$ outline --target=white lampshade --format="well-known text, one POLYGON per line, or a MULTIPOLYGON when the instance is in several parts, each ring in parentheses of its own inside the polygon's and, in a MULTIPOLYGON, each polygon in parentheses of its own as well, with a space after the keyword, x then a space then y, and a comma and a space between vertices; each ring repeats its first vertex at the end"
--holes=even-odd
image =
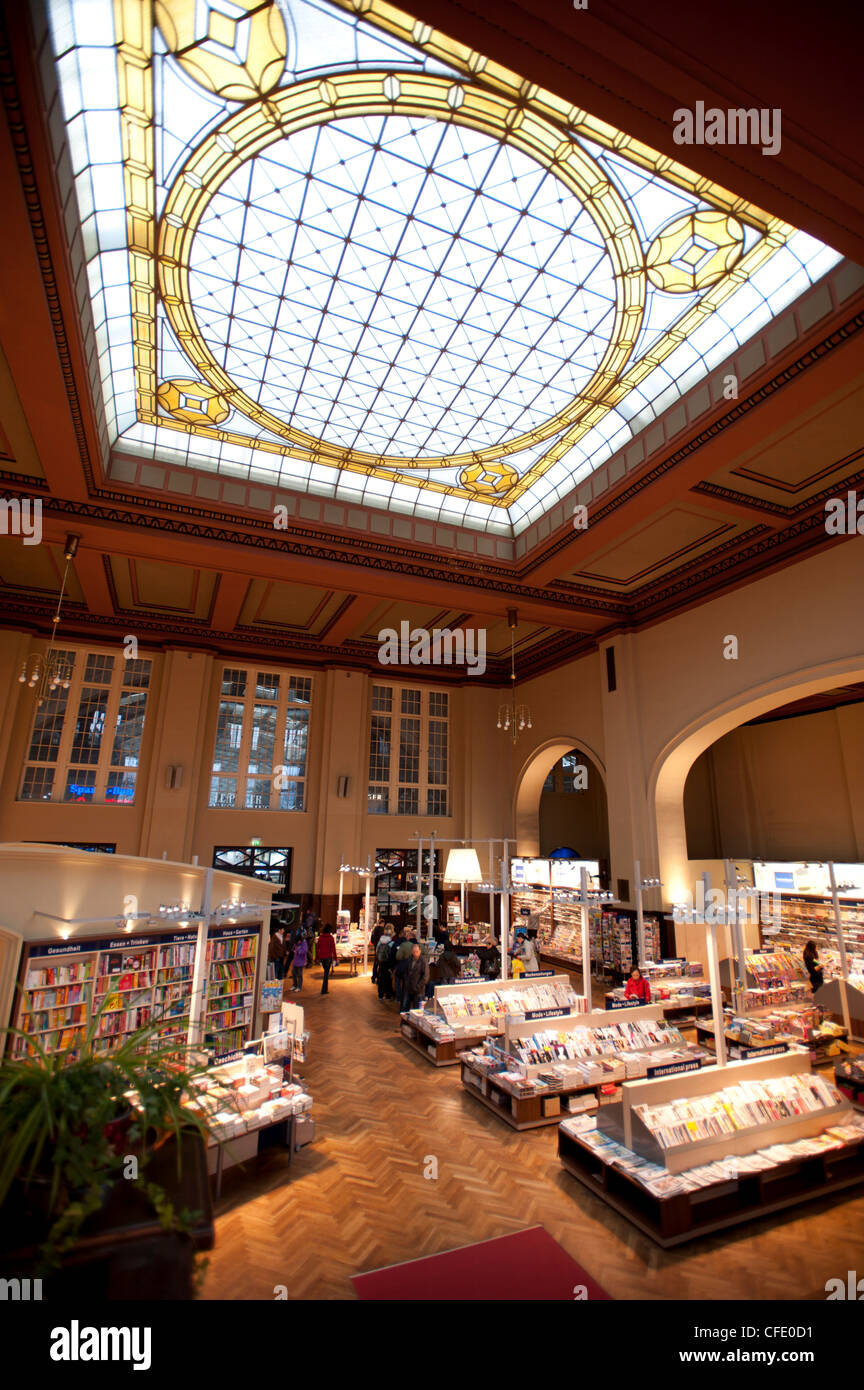
POLYGON ((472 848, 461 847, 449 849, 444 874, 444 881, 452 883, 481 883, 483 879, 476 850, 472 848))

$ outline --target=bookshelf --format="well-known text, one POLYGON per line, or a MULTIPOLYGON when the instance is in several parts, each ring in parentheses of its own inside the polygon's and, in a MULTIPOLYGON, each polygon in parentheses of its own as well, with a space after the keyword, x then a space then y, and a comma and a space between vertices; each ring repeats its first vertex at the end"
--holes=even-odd
MULTIPOLYGON (((114 1050, 139 1027, 151 1024, 160 1045, 186 1046, 189 1038, 197 938, 194 930, 102 938, 82 938, 73 943, 35 942, 26 946, 14 1026, 52 1052, 77 1048, 97 1011, 102 1009, 92 1050, 99 1055, 114 1050)), ((211 1034, 217 1058, 243 1046, 250 1036, 254 1020, 255 989, 260 922, 246 927, 210 928, 208 935, 204 1031, 211 1034)), ((9 1050, 16 1057, 31 1051, 26 1037, 15 1037, 9 1050)))
POLYGON ((854 1115, 847 1101, 819 1078, 814 1080, 827 1089, 811 1111, 754 1123, 748 1115, 738 1131, 712 1138, 670 1139, 668 1127, 660 1144, 657 1109, 701 1098, 711 1110, 721 1105, 720 1095, 743 1083, 778 1082, 789 1088, 787 1094, 814 1081, 806 1058, 798 1051, 783 1055, 744 1061, 668 1079, 628 1083, 622 1088, 622 1102, 600 1108, 594 1132, 587 1123, 566 1122, 559 1127, 559 1156, 565 1170, 665 1248, 828 1193, 864 1183, 864 1117, 854 1115))
MULTIPOLYGON (((56 1051, 74 1047, 83 1039, 92 1006, 92 993, 96 967, 96 954, 82 955, 77 947, 66 951, 52 946, 43 953, 31 950, 26 963, 15 1026, 38 1040, 46 1051, 56 1051)), ((35 1050, 28 1047, 26 1038, 16 1037, 12 1045, 12 1055, 22 1056, 35 1050)))
POLYGON ((211 928, 208 934, 207 955, 207 972, 203 1030, 205 1040, 210 1037, 216 1058, 239 1050, 249 1040, 253 1024, 260 923, 250 927, 211 928))

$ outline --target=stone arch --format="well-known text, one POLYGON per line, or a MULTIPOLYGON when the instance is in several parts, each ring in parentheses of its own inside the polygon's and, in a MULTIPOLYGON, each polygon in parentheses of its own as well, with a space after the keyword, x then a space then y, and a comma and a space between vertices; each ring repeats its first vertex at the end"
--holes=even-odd
POLYGON ((668 903, 679 900, 694 887, 689 881, 686 827, 684 809, 684 788, 688 774, 695 761, 708 747, 740 725, 781 705, 836 686, 864 681, 864 657, 853 664, 848 660, 802 668, 757 685, 737 694, 694 720, 669 742, 654 761, 648 781, 649 806, 654 808, 653 827, 656 834, 656 852, 664 899, 668 903))
POLYGON ((599 772, 606 787, 606 768, 596 748, 579 736, 561 735, 546 740, 528 755, 518 774, 513 806, 513 818, 514 834, 517 842, 516 853, 525 856, 538 855, 540 845, 540 802, 543 786, 550 771, 561 758, 575 748, 585 751, 599 772))

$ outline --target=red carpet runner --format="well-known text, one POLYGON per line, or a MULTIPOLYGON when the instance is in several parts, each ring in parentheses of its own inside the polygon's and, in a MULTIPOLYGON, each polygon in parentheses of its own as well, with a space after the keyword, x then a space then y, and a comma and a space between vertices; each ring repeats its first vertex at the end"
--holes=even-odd
POLYGON ((539 1301, 608 1300, 610 1296, 565 1251, 541 1225, 510 1235, 351 1277, 355 1292, 360 1300, 446 1301, 450 1300, 515 1301, 539 1301))

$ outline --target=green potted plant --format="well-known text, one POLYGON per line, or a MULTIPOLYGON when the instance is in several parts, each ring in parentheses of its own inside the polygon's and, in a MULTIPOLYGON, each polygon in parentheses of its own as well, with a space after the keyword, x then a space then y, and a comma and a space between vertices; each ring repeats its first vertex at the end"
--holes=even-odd
POLYGON ((25 1053, 0 1061, 0 1207, 9 1210, 5 1247, 32 1250, 32 1274, 51 1279, 115 1195, 128 1207, 130 1196, 153 1215, 163 1231, 186 1237, 202 1213, 179 1207, 169 1188, 179 1186, 184 1152, 207 1141, 206 1115, 183 1104, 206 1067, 188 1062, 176 1048, 160 1044, 156 1023, 148 1024, 107 1051, 100 1051, 101 1010, 94 1014, 81 1042, 67 1051, 47 1052, 38 1039, 14 1029, 7 1032, 25 1039, 25 1053), (161 1182, 152 1173, 156 1156, 160 1156, 161 1182), (176 1150, 176 1161, 165 1164, 167 1150, 176 1150))

